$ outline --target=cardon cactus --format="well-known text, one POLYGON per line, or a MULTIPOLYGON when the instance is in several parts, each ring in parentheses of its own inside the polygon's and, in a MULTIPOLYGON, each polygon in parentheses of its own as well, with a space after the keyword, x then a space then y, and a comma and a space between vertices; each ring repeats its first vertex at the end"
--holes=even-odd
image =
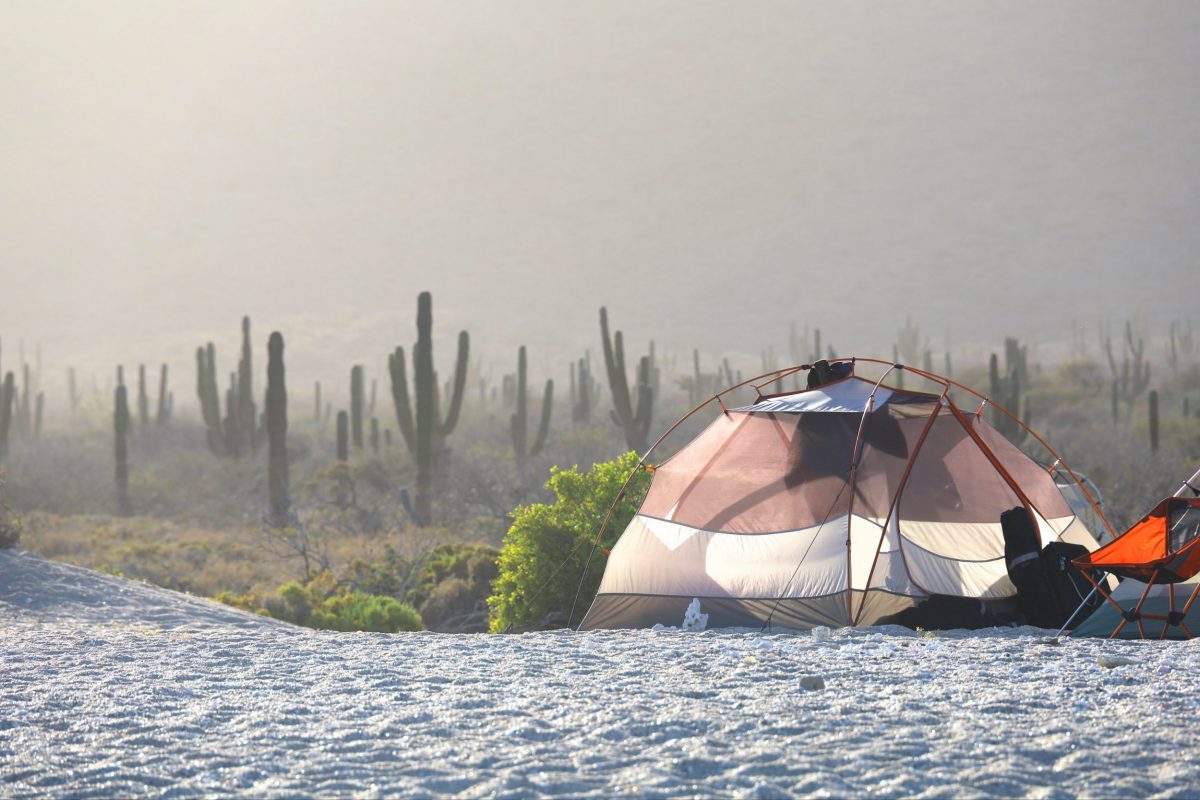
POLYGON ((337 415, 336 428, 336 453, 338 462, 344 462, 348 461, 349 455, 349 420, 347 412, 343 411, 339 411, 337 415))
POLYGON ((268 515, 270 524, 277 526, 287 526, 291 517, 289 490, 289 469, 286 444, 286 437, 288 424, 284 358, 284 341, 280 332, 273 332, 268 339, 268 360, 265 411, 265 422, 268 444, 268 515))
POLYGON ((362 450, 364 446, 364 374, 362 365, 354 365, 351 370, 350 390, 351 398, 350 419, 352 444, 356 450, 362 450))
POLYGON ((409 450, 415 457, 417 469, 414 515, 417 524, 424 526, 432 523, 432 509, 435 474, 445 457, 445 439, 453 432, 459 417, 467 375, 469 348, 469 336, 465 330, 459 333, 453 385, 449 405, 442 419, 438 379, 433 362, 432 329, 432 300, 430 292, 422 292, 418 297, 417 329, 418 337, 413 349, 413 391, 415 403, 410 399, 407 367, 404 349, 398 346, 389 357, 388 364, 393 399, 399 428, 409 450))
POLYGON ((168 365, 164 362, 160 368, 158 400, 156 416, 156 425, 163 426, 169 421, 171 412, 171 394, 168 388, 168 365))
POLYGON ((518 369, 516 383, 516 410, 509 421, 515 457, 519 467, 523 468, 528 455, 536 455, 541 452, 547 439, 552 412, 554 384, 552 380, 547 380, 545 385, 539 425, 532 449, 527 447, 528 412, 527 407, 527 364, 526 347, 521 345, 518 352, 518 369))
POLYGON ((115 391, 114 406, 115 476, 117 499, 117 516, 128 516, 133 514, 128 492, 128 436, 130 416, 127 400, 127 390, 123 384, 118 384, 115 391))
POLYGON ((241 444, 247 452, 254 452, 257 447, 257 409, 254 401, 252 373, 251 320, 245 315, 242 319, 242 349, 237 374, 236 423, 241 444))
POLYGON ((654 396, 651 384, 651 364, 648 357, 642 357, 638 365, 636 392, 636 407, 631 395, 626 373, 622 331, 618 331, 610 337, 606 307, 600 308, 600 323, 606 371, 613 400, 613 408, 610 415, 614 423, 623 430, 627 444, 633 450, 642 454, 647 448, 654 396))

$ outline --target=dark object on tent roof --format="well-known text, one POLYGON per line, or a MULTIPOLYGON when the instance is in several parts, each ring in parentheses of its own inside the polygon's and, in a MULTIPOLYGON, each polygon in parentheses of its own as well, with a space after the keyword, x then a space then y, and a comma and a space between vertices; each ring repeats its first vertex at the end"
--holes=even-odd
POLYGON ((1186 622, 1186 617, 1200 592, 1199 582, 1181 609, 1176 608, 1173 585, 1188 581, 1200 572, 1200 498, 1175 497, 1165 498, 1130 529, 1100 549, 1076 559, 1074 563, 1082 570, 1098 569, 1120 577, 1144 583, 1145 587, 1135 604, 1125 609, 1100 581, 1092 581, 1098 593, 1120 613, 1120 619, 1109 638, 1117 638, 1128 623, 1136 623, 1140 638, 1146 638, 1145 619, 1164 623, 1158 638, 1167 638, 1170 627, 1179 627, 1188 640, 1194 636, 1186 622), (1149 612, 1144 606, 1155 585, 1169 585, 1167 613, 1149 612))

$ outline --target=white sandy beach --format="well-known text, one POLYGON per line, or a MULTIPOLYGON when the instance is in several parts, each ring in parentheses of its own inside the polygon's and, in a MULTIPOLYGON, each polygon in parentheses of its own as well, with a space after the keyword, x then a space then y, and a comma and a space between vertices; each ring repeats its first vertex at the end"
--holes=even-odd
POLYGON ((518 636, 326 633, 300 629, 153 587, 4 550, 0 558, 0 794, 7 797, 194 796, 198 795, 299 796, 650 796, 1187 797, 1200 788, 1200 697, 1192 688, 1200 663, 1198 643, 1069 641, 1057 646, 1035 629, 922 636, 896 628, 792 634, 656 631, 527 634, 518 636), (820 676, 825 689, 802 689, 804 676, 820 676))

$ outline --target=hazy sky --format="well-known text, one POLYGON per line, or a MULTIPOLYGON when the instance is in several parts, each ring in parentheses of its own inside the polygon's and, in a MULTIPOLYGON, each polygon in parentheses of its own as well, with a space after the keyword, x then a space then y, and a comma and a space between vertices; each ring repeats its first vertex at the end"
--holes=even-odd
POLYGON ((481 350, 499 356, 526 342, 536 355, 597 347, 596 309, 603 303, 630 337, 674 348, 747 353, 785 344, 789 321, 813 322, 844 351, 884 346, 909 314, 934 341, 991 341, 1004 334, 1062 338, 1072 317, 1092 325, 1106 314, 1195 318, 1200 291, 1200 2, 1175 3, 483 2, 146 2, 62 3, 5 1, 0 7, 0 326, 8 367, 17 340, 41 341, 50 363, 169 361, 186 366, 199 340, 232 341, 241 313, 253 314, 258 338, 282 328, 301 369, 380 358, 389 346, 412 341, 416 292, 433 289, 438 329, 446 338, 466 326, 481 350))

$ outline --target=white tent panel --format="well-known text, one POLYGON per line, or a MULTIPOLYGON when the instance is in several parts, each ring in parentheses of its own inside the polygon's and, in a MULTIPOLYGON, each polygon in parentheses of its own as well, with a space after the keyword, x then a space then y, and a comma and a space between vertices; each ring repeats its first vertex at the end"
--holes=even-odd
POLYGON ((637 514, 610 554, 598 593, 740 598, 819 597, 845 590, 847 561, 846 542, 848 523, 846 516, 828 520, 824 525, 779 533, 747 535, 706 531, 637 514))
POLYGON ((862 413, 867 410, 871 392, 875 390, 875 398, 871 409, 879 411, 888 401, 894 392, 884 386, 879 386, 876 391, 874 383, 857 378, 849 378, 821 387, 763 400, 751 406, 740 408, 735 410, 766 413, 837 412, 862 413))
POLYGON ((1009 579, 1003 557, 986 561, 965 561, 942 557, 915 546, 905 546, 903 550, 903 560, 914 583, 930 594, 940 594, 969 597, 992 598, 1010 597, 1015 594, 1015 588, 1009 579))

